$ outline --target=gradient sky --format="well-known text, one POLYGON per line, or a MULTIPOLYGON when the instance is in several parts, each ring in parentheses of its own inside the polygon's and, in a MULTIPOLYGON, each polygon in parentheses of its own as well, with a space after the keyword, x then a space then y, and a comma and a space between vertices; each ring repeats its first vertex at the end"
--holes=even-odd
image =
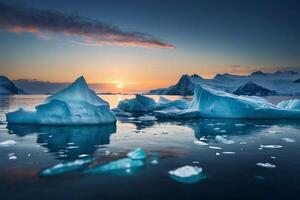
POLYGON ((105 1, 45 0, 12 0, 6 1, 0 0, 8 14, 0 14, 0 73, 12 79, 34 79, 57 82, 70 82, 80 75, 84 75, 89 83, 111 83, 124 86, 123 91, 144 90, 160 87, 164 87, 174 83, 183 74, 191 74, 196 73, 206 78, 211 78, 217 73, 247 74, 257 70, 269 71, 293 69, 300 69, 300 1, 281 1, 248 0, 239 1, 221 0, 197 1, 153 0, 145 1, 109 0, 105 1), (75 13, 81 23, 74 25, 69 23, 69 16, 75 13), (46 25, 39 17, 40 15, 52 18, 55 13, 55 20, 46 25), (34 21, 28 22, 29 17, 34 17, 34 21), (93 26, 87 26, 86 21, 91 22, 93 26), (34 8, 33 12, 28 12, 29 8, 34 8), (26 17, 20 18, 19 12, 26 17))

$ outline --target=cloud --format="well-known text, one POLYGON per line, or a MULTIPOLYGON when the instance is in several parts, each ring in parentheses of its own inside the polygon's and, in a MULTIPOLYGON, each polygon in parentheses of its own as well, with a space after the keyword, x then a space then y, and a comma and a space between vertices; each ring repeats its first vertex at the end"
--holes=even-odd
POLYGON ((105 45, 124 46, 131 46, 151 48, 175 48, 175 46, 164 42, 155 38, 152 36, 144 33, 136 32, 129 32, 123 31, 119 28, 97 20, 88 19, 75 14, 69 15, 64 14, 64 13, 47 10, 43 10, 31 8, 27 8, 15 5, 9 5, 0 3, 0 29, 10 32, 19 33, 31 33, 36 35, 41 38, 43 38, 49 34, 62 34, 66 36, 76 36, 81 38, 84 42, 77 42, 86 45, 101 46, 105 45))

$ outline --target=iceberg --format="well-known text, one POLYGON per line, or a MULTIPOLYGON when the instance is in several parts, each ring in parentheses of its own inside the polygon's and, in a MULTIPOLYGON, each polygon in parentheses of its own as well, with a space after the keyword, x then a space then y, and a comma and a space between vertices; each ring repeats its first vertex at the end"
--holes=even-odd
POLYGON ((122 110, 128 112, 150 112, 154 110, 156 106, 156 102, 151 98, 140 94, 136 94, 136 97, 132 99, 127 99, 120 101, 117 107, 122 110))
POLYGON ((52 167, 42 170, 39 175, 42 176, 51 176, 58 175, 60 174, 69 172, 81 169, 85 167, 89 164, 95 160, 92 158, 88 158, 86 159, 80 159, 72 161, 70 161, 65 163, 61 163, 57 164, 52 167))
POLYGON ((20 109, 16 111, 12 112, 6 114, 7 122, 13 124, 32 124, 55 125, 81 125, 104 124, 110 124, 116 122, 116 118, 115 114, 111 111, 108 103, 99 97, 97 95, 95 92, 89 89, 84 78, 85 77, 79 77, 76 81, 66 88, 55 94, 49 97, 45 100, 45 104, 40 105, 36 106, 36 112, 27 111, 20 109))
POLYGON ((300 100, 298 99, 289 99, 291 100, 283 101, 280 102, 276 105, 280 108, 290 110, 300 110, 300 100))
POLYGON ((113 108, 112 110, 115 114, 116 116, 121 117, 131 117, 131 114, 122 110, 119 108, 113 108))
POLYGON ((136 159, 136 160, 128 158, 123 158, 118 160, 117 160, 109 162, 109 163, 94 167, 86 170, 85 173, 111 173, 117 175, 126 175, 130 174, 134 172, 145 165, 145 164, 144 160, 140 160, 136 159))
POLYGON ((195 166, 191 166, 187 165, 173 170, 170 170, 169 173, 172 179, 182 183, 189 183, 187 184, 195 183, 206 178, 202 171, 202 168, 195 166))
POLYGON ((135 149, 135 150, 128 153, 127 154, 128 157, 134 160, 139 159, 144 159, 146 158, 146 154, 144 150, 142 148, 139 148, 135 149))
POLYGON ((201 112, 201 117, 216 118, 300 118, 300 111, 296 110, 289 110, 283 109, 271 103, 263 98, 259 97, 251 96, 239 96, 222 91, 205 85, 197 84, 195 88, 193 99, 190 108, 201 112))

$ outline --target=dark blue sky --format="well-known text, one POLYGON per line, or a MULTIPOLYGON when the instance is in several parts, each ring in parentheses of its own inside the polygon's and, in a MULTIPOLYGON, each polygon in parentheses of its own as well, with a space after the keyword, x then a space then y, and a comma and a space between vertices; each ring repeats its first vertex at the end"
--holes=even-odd
MULTIPOLYGON (((227 72, 241 74, 260 69, 268 71, 290 69, 297 69, 300 65, 300 1, 266 1, 262 0, 242 1, 213 1, 185 1, 141 0, 99 1, 94 0, 78 1, 57 0, 41 1, 36 0, 6 1, 0 0, 8 5, 17 4, 29 8, 46 9, 52 11, 58 11, 67 15, 75 13, 79 16, 99 21, 116 26, 123 32, 138 32, 151 35, 151 41, 159 42, 159 47, 149 48, 144 44, 133 47, 117 43, 92 47, 84 45, 78 45, 70 44, 68 36, 55 33, 55 38, 51 34, 51 39, 45 40, 36 37, 35 33, 17 33, 4 31, 0 33, 0 40, 1 44, 0 51, 1 64, 6 74, 13 75, 13 70, 21 72, 14 74, 15 78, 32 78, 47 79, 43 74, 51 64, 62 68, 71 69, 71 57, 76 57, 76 62, 86 69, 85 73, 92 82, 97 79, 88 73, 113 74, 111 81, 120 80, 127 82, 134 82, 134 77, 129 75, 117 76, 117 72, 134 72, 141 73, 147 71, 150 82, 159 78, 164 73, 172 69, 171 73, 166 76, 166 80, 170 81, 182 73, 197 73, 204 76, 210 77, 217 73, 227 72), (37 69, 46 63, 48 67, 35 74, 26 73, 23 68, 31 70, 37 69), (161 45, 175 45, 175 49, 161 49, 161 45), (97 71, 89 70, 90 65, 97 66, 97 71), (125 66, 120 66, 113 58, 120 61, 125 66), (116 71, 110 71, 102 68, 112 68, 116 71), (56 57, 53 62, 49 57, 56 57), (24 61, 22 68, 18 65, 24 61), (97 59, 106 61, 100 63, 97 59), (33 63, 29 60, 36 58, 33 63)), ((72 78, 79 74, 81 69, 78 65, 76 72, 72 74, 72 78)), ((63 78, 58 76, 49 79, 58 81, 63 78)), ((51 72, 52 77, 56 74, 51 72)))

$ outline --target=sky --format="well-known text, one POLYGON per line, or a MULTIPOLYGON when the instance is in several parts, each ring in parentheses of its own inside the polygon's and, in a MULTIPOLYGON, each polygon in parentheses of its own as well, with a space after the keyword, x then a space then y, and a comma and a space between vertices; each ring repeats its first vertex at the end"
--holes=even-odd
POLYGON ((228 73, 244 75, 259 70, 270 72, 278 70, 300 70, 300 1, 278 0, 252 0, 235 1, 227 0, 192 1, 158 0, 109 0, 105 1, 97 0, 86 0, 82 1, 70 0, 0 0, 0 74, 5 75, 12 79, 25 79, 55 82, 71 82, 83 74, 88 83, 111 84, 114 92, 128 92, 139 91, 168 86, 176 82, 182 74, 198 74, 205 78, 212 78, 218 73, 228 73))

